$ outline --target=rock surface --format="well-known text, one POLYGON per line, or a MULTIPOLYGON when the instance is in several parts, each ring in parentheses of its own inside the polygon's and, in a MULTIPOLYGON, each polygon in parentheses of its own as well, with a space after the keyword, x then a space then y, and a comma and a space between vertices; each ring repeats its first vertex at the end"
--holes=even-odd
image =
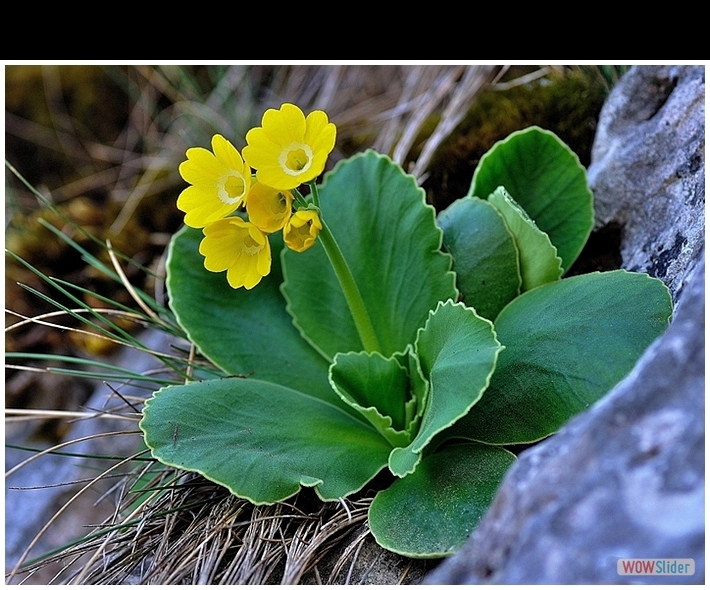
POLYGON ((614 224, 622 226, 622 265, 628 270, 645 272, 664 281, 677 299, 681 285, 704 243, 705 160, 704 155, 704 68, 696 66, 645 66, 631 69, 611 94, 602 111, 592 152, 592 162, 588 171, 589 184, 595 195, 596 228, 614 224))
POLYGON ((424 579, 430 584, 489 583, 704 583, 704 68, 662 67, 633 68, 614 90, 602 114, 590 174, 597 210, 597 228, 613 223, 622 227, 621 251, 624 268, 650 273, 666 282, 678 303, 671 327, 645 353, 629 375, 591 409, 568 423, 558 434, 524 452, 503 483, 490 510, 464 548, 424 579), (694 576, 621 576, 616 572, 619 558, 662 559, 694 558, 694 576))

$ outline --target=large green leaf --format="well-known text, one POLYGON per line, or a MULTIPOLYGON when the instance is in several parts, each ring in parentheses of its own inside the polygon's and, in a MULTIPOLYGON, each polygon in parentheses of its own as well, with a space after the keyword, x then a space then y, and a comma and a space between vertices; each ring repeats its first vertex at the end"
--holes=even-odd
POLYGON ((619 270, 571 277, 533 289, 519 296, 502 311, 495 322, 496 334, 505 347, 499 358, 496 370, 483 397, 466 417, 459 421, 446 434, 451 437, 460 436, 492 444, 506 444, 534 442, 556 431, 562 424, 600 398, 629 372, 646 348, 667 328, 672 311, 672 301, 668 290, 663 283, 644 274, 619 270))
POLYGON ((170 246, 167 267, 167 285, 171 306, 178 320, 190 339, 206 357, 229 374, 246 374, 257 379, 281 384, 322 398, 334 403, 343 405, 328 383, 328 362, 302 338, 285 309, 285 301, 279 289, 282 278, 279 255, 282 244, 278 235, 272 236, 272 271, 257 287, 250 291, 244 289, 234 290, 228 284, 224 273, 213 273, 206 270, 198 250, 199 243, 203 236, 201 231, 185 227, 174 236, 170 246))
MULTIPOLYGON (((442 233, 435 222, 434 209, 425 203, 425 195, 414 179, 388 158, 370 150, 337 165, 327 176, 319 192, 323 217, 335 237, 352 272, 372 321, 385 358, 403 350, 415 339, 417 331, 426 320, 429 311, 440 301, 456 297, 455 276, 450 270, 451 258, 440 250, 442 233)), ((361 351, 363 347, 342 292, 320 242, 302 254, 284 249, 283 264, 286 280, 283 289, 288 301, 288 308, 305 337, 330 359, 338 352, 361 351)))
POLYGON ((586 172, 576 155, 554 133, 535 127, 531 127, 512 134, 492 147, 481 159, 474 173, 469 195, 485 198, 502 185, 512 197, 550 238, 561 258, 564 271, 568 270, 583 248, 592 230, 594 221, 593 197, 587 183, 586 172))
POLYGON ((502 215, 508 228, 514 237, 518 252, 522 281, 521 290, 526 291, 546 283, 558 280, 562 275, 561 259, 557 255, 557 251, 547 234, 538 228, 535 223, 526 213, 511 197, 503 187, 498 187, 487 199, 502 215))
POLYGON ((203 474, 207 478, 227 487, 233 494, 259 504, 284 500, 297 492, 300 486, 313 487, 323 500, 334 500, 359 490, 386 465, 391 446, 372 427, 330 404, 292 389, 254 379, 226 378, 168 387, 158 391, 147 402, 140 425, 153 456, 163 463, 203 474))
POLYGON ((502 216, 492 204, 476 197, 466 197, 456 201, 439 214, 437 220, 444 233, 444 247, 453 257, 453 266, 457 279, 457 286, 464 298, 464 302, 483 317, 493 320, 507 303, 520 294, 521 281, 518 258, 518 252, 515 241, 502 216))
POLYGON ((369 525, 378 543, 385 548, 400 554, 415 557, 442 557, 453 553, 464 544, 487 510, 503 477, 516 458, 502 448, 472 443, 447 446, 425 457, 413 474, 397 481, 387 489, 379 492, 372 502, 369 512, 369 525))
POLYGON ((422 374, 429 383, 428 396, 418 432, 410 444, 393 450, 389 459, 389 466, 392 473, 401 477, 413 472, 420 460, 423 450, 436 434, 448 427, 464 415, 480 398, 487 386, 496 365, 496 360, 502 348, 495 335, 491 322, 477 315, 474 310, 459 303, 447 302, 439 304, 417 336, 415 351, 421 367, 422 374))

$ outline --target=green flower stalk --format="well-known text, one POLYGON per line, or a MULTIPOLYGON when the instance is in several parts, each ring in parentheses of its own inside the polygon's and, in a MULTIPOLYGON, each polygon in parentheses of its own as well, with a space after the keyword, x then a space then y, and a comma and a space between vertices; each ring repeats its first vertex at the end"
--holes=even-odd
MULTIPOLYGON (((346 300, 365 351, 372 352, 381 352, 380 345, 370 317, 361 294, 348 265, 332 233, 321 216, 321 227, 320 234, 321 242, 337 278, 346 300)), ((314 180, 309 183, 314 204, 319 207, 320 201, 317 187, 314 180)))
POLYGON ((321 220, 323 226, 319 234, 323 246, 336 275, 346 300, 365 351, 370 352, 381 352, 380 345, 362 296, 344 257, 328 226, 321 220))

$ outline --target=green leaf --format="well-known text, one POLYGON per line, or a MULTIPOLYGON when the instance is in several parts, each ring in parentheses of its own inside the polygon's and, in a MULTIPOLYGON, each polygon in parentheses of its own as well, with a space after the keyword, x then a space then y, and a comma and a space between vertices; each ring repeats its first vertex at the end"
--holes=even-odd
POLYGON ((439 214, 437 220, 444 233, 443 243, 446 250, 453 256, 453 268, 457 277, 457 286, 464 297, 464 302, 483 317, 493 320, 507 303, 520 294, 521 280, 518 259, 518 252, 515 241, 502 216, 492 204, 476 197, 466 197, 456 201, 439 214))
POLYGON ((378 353, 337 353, 330 369, 330 380, 333 387, 343 400, 364 415, 369 422, 394 446, 404 446, 410 442, 411 438, 407 431, 408 424, 407 407, 412 401, 412 396, 408 372, 401 360, 403 353, 387 359, 378 353))
POLYGON ((487 391, 471 412, 446 433, 450 437, 464 437, 493 444, 532 443, 554 432, 573 416, 597 401, 628 373, 645 350, 668 326, 672 310, 672 301, 668 290, 663 283, 644 274, 619 270, 572 277, 534 289, 519 296, 502 311, 495 323, 496 335, 505 346, 487 391))
POLYGON ((409 345, 407 351, 408 371, 411 397, 410 402, 405 406, 406 420, 408 425, 407 431, 410 435, 410 442, 418 432, 421 420, 428 405, 430 386, 428 379, 424 376, 422 366, 419 358, 415 352, 413 345, 409 345))
POLYGON ((328 383, 328 361, 320 355, 302 338, 285 309, 285 301, 279 289, 282 278, 278 253, 282 246, 279 235, 272 236, 272 272, 252 290, 234 290, 228 284, 224 273, 213 273, 206 270, 198 248, 203 235, 201 231, 185 227, 174 236, 170 245, 167 264, 167 285, 171 306, 179 323, 202 354, 228 374, 241 374, 300 390, 339 405, 343 405, 328 383))
POLYGON ((415 349, 424 378, 430 382, 429 390, 418 433, 407 447, 393 449, 389 459, 389 466, 392 473, 401 477, 414 471, 421 458, 422 451, 435 435, 451 425, 465 414, 480 398, 487 386, 496 365, 496 360, 502 348, 495 335, 491 322, 477 315, 474 310, 461 304, 448 301, 438 305, 418 334, 415 349))
POLYGON ((526 291, 546 283, 558 280, 562 275, 561 259, 557 255, 557 251, 547 234, 539 229, 535 223, 526 213, 511 197, 503 187, 499 187, 487 198, 489 202, 499 211, 513 236, 519 253, 519 261, 522 279, 522 290, 526 291))
POLYGON ((281 501, 295 494, 301 486, 313 487, 323 500, 334 500, 359 490, 385 466, 391 447, 373 428, 336 407, 321 400, 282 386, 253 379, 226 378, 163 388, 146 402, 140 426, 154 457, 165 464, 200 473, 209 479, 228 488, 233 494, 259 504, 281 501))
POLYGON ((495 144, 480 160, 473 177, 469 195, 484 198, 492 193, 500 186, 504 186, 515 200, 550 238, 562 260, 562 267, 566 272, 580 253, 590 234, 594 223, 593 196, 587 184, 586 171, 575 154, 554 133, 535 127, 531 127, 512 134, 506 139, 495 144))
MULTIPOLYGON (((426 320, 429 311, 440 301, 456 297, 455 276, 450 270, 451 258, 440 250, 442 234, 436 223, 433 208, 425 203, 425 195, 414 179, 388 158, 370 150, 337 165, 327 176, 319 192, 323 215, 343 253, 361 293, 385 357, 404 350, 415 339, 417 331, 426 320)), ((364 350, 342 292, 319 241, 303 254, 284 249, 283 263, 286 280, 283 289, 288 301, 288 308, 305 338, 330 359, 337 353, 364 350)))
POLYGON ((425 457, 414 473, 397 481, 387 489, 378 493, 371 504, 368 517, 370 527, 377 542, 386 549, 403 555, 420 558, 435 558, 452 554, 462 546, 485 514, 505 474, 515 459, 514 455, 498 447, 469 443, 444 447, 425 457))

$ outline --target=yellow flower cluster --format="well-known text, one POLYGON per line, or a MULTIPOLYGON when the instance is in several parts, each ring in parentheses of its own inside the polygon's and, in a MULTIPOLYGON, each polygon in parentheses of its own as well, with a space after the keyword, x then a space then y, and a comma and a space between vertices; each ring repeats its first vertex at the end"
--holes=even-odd
POLYGON ((247 145, 241 153, 222 135, 215 135, 212 140, 212 151, 199 147, 187 149, 187 160, 179 166, 180 175, 190 185, 178 196, 177 207, 185 213, 185 224, 194 228, 203 228, 204 237, 198 250, 205 258, 205 269, 215 272, 227 271, 227 282, 234 288, 254 288, 271 270, 271 252, 267 234, 282 230, 285 246, 302 253, 314 244, 322 225, 317 211, 310 209, 294 209, 294 188, 313 180, 323 172, 329 154, 335 146, 336 128, 323 111, 315 111, 306 116, 297 106, 286 103, 279 110, 268 109, 262 119, 262 126, 251 129, 246 136, 247 145), (245 208, 248 220, 232 214, 245 208), (256 178, 252 178, 252 167, 256 172, 256 178))

